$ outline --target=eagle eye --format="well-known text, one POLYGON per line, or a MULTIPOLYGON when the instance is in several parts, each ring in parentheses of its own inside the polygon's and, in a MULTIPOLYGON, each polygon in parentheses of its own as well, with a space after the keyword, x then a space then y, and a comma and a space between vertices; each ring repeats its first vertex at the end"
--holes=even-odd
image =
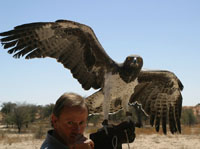
POLYGON ((129 57, 126 59, 129 61, 132 59, 129 57))
POLYGON ((133 63, 136 63, 137 62, 137 58, 135 56, 133 59, 133 63))

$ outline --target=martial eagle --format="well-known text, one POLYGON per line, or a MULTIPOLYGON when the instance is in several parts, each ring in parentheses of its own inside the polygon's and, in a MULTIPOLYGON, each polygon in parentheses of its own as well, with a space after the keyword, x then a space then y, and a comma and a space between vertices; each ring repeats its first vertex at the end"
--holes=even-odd
POLYGON ((120 64, 111 59, 104 50, 93 31, 90 27, 76 22, 65 20, 58 20, 55 22, 40 22, 20 25, 15 27, 14 29, 6 32, 0 33, 2 45, 5 49, 9 49, 8 51, 9 55, 14 53, 14 58, 19 58, 25 56, 26 59, 50 57, 55 59, 64 65, 64 67, 70 70, 74 78, 76 78, 85 90, 89 90, 90 88, 99 89, 98 91, 86 99, 89 107, 89 111, 93 113, 104 112, 104 120, 108 119, 109 112, 115 111, 122 108, 126 111, 128 111, 128 103, 138 102, 150 117, 150 121, 153 126, 154 124, 158 132, 161 121, 162 121, 163 132, 166 133, 166 126, 168 121, 170 130, 173 133, 178 131, 181 132, 180 117, 181 117, 182 99, 181 92, 183 86, 177 77, 172 72, 166 71, 147 71, 141 70, 143 63, 142 57, 135 55, 131 55, 126 58, 124 62, 120 64))

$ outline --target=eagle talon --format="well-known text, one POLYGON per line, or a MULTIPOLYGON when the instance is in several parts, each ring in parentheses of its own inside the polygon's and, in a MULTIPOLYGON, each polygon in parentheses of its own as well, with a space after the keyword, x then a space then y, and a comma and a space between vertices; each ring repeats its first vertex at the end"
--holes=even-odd
POLYGON ((132 113, 130 112, 126 112, 126 116, 132 116, 132 113))
POLYGON ((135 125, 135 127, 141 128, 143 125, 141 122, 136 122, 135 125))
POLYGON ((103 128, 105 131, 106 135, 108 135, 108 128, 107 130, 108 126, 108 120, 106 119, 102 122, 103 128))
POLYGON ((106 118, 102 123, 103 126, 106 125, 108 126, 108 120, 106 118))

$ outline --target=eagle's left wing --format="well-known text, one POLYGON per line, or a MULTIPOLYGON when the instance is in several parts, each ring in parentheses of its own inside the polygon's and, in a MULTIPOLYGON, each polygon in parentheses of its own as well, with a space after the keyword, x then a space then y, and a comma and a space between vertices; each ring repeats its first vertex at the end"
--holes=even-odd
POLYGON ((73 77, 77 79, 84 89, 88 90, 88 89, 92 88, 96 89, 101 88, 104 80, 104 75, 105 71, 109 70, 118 65, 107 55, 107 54, 101 45, 96 36, 94 32, 90 27, 80 23, 66 20, 58 20, 55 22, 40 22, 25 24, 16 27, 12 30, 6 32, 0 33, 2 37, 0 41, 5 49, 9 49, 7 53, 14 54, 14 58, 19 58, 24 55, 26 59, 50 57, 55 59, 59 62, 63 64, 63 66, 71 71, 73 77))
POLYGON ((145 111, 150 117, 150 123, 153 127, 154 124, 157 132, 159 129, 161 121, 162 121, 162 128, 164 133, 166 134, 167 132, 166 128, 167 122, 169 123, 170 131, 173 133, 178 131, 181 132, 181 126, 180 122, 182 105, 182 100, 181 91, 183 88, 183 86, 179 79, 171 72, 167 71, 141 71, 138 77, 138 84, 134 90, 134 92, 131 97, 130 102, 131 103, 137 101, 142 104, 142 107, 145 111))

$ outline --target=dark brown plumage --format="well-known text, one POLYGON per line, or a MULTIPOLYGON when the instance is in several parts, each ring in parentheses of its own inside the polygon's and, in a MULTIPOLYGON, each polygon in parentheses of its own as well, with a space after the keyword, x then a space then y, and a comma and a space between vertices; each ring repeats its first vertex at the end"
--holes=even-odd
POLYGON ((181 93, 180 93, 183 88, 183 86, 179 79, 172 73, 167 71, 141 71, 139 76, 138 77, 138 82, 139 82, 138 86, 136 86, 134 94, 132 94, 130 101, 131 103, 135 101, 137 101, 142 104, 142 106, 146 113, 149 114, 150 118, 150 123, 152 126, 155 125, 156 130, 159 131, 159 127, 161 122, 162 122, 162 128, 164 133, 166 133, 166 128, 167 122, 169 123, 170 131, 173 133, 178 131, 181 132, 181 126, 180 122, 182 105, 182 97, 181 93))
POLYGON ((101 87, 103 82, 103 75, 104 67, 111 67, 110 65, 116 64, 112 60, 106 53, 98 41, 94 33, 91 28, 85 25, 70 21, 64 20, 59 20, 55 22, 43 22, 33 23, 16 26, 13 30, 6 32, 0 33, 0 36, 6 36, 0 40, 5 49, 11 48, 8 51, 9 54, 14 54, 14 58, 19 58, 24 55, 26 59, 36 58, 40 58, 49 57, 57 59, 57 61, 63 63, 64 67, 70 69, 74 77, 79 81, 83 88, 87 90, 91 88, 97 89, 101 87), (101 69, 98 70, 93 70, 94 67, 101 69))

